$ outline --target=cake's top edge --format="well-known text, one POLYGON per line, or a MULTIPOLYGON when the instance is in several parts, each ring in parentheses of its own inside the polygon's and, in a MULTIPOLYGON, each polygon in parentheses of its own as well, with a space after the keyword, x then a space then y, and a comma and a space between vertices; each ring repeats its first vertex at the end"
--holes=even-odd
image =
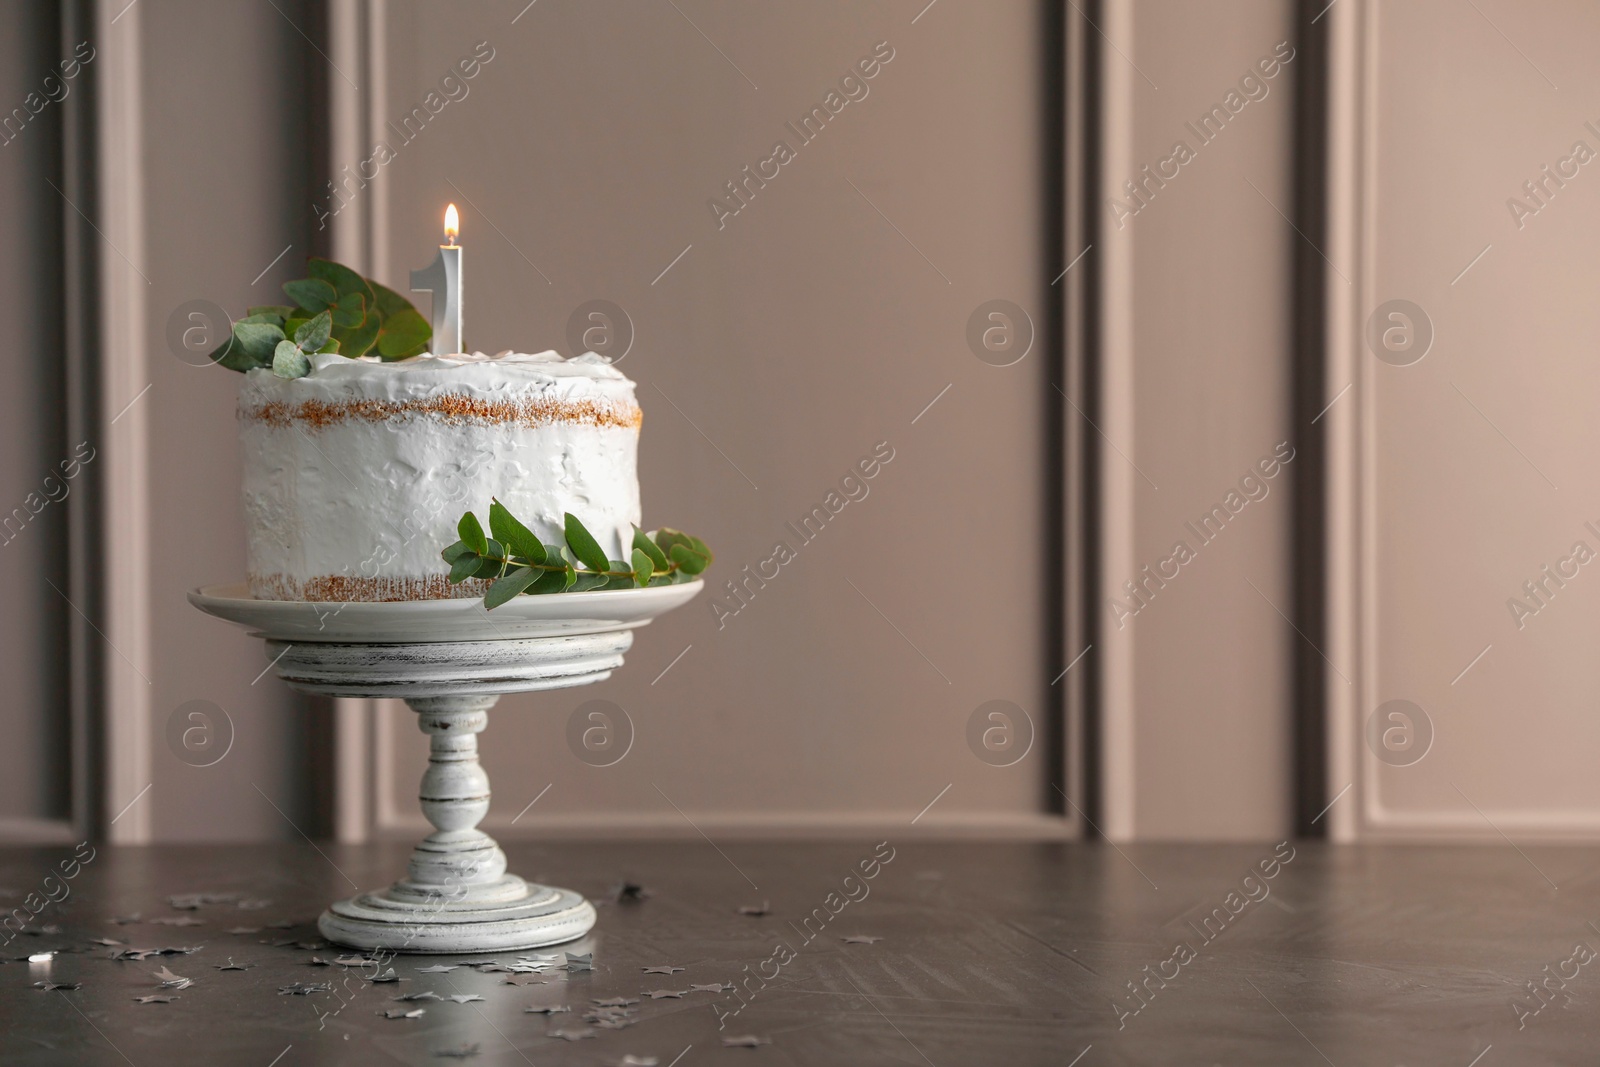
MULTIPOLYGON (((310 358, 313 367, 309 378, 361 378, 422 373, 475 375, 498 369, 516 377, 589 378, 599 380, 628 381, 625 375, 614 367, 606 357, 590 352, 568 359, 551 350, 535 353, 524 353, 507 350, 491 355, 480 352, 447 354, 427 353, 399 361, 385 362, 373 356, 350 358, 334 353, 313 354, 310 358)), ((270 375, 271 371, 261 370, 262 374, 270 375)))

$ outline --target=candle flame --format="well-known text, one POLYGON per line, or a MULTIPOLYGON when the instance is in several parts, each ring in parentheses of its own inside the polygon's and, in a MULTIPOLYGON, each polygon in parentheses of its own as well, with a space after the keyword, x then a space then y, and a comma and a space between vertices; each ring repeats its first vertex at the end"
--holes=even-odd
POLYGON ((460 231, 459 216, 456 206, 451 202, 446 208, 444 226, 447 242, 451 245, 455 244, 460 231))

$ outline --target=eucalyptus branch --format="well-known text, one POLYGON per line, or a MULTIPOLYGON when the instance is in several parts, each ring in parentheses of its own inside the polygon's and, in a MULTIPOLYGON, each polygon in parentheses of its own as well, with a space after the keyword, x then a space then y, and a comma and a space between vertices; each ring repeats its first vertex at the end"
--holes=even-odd
POLYGON ((496 499, 490 507, 490 538, 473 512, 464 513, 457 526, 460 539, 443 550, 441 556, 450 566, 449 581, 456 585, 472 578, 492 581, 484 603, 489 610, 517 596, 601 589, 634 588, 691 581, 714 560, 710 549, 700 539, 666 527, 649 536, 635 527, 629 561, 611 560, 579 519, 568 512, 564 516, 564 544, 545 544, 496 499))

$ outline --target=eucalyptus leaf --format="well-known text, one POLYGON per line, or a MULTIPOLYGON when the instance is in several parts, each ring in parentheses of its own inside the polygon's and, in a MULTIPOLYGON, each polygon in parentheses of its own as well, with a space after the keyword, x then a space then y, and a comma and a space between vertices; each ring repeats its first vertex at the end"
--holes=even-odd
POLYGON ((283 290, 299 307, 312 314, 325 310, 337 300, 338 294, 333 285, 320 279, 311 278, 297 280, 284 283, 283 290))
POLYGON ((278 343, 274 352, 272 364, 273 373, 281 378, 292 379, 303 377, 310 373, 311 367, 310 361, 294 342, 286 339, 278 343))
POLYGON ((431 325, 413 308, 409 306, 384 317, 377 343, 379 355, 386 360, 396 360, 410 357, 425 350, 432 336, 431 325))
POLYGON ((641 549, 636 548, 631 551, 635 584, 640 587, 648 586, 656 568, 651 556, 641 549))
POLYGON ((505 571, 505 548, 500 542, 491 538, 487 543, 488 547, 484 555, 487 557, 477 571, 475 577, 487 579, 499 578, 505 571))
POLYGON ((542 563, 547 559, 544 547, 535 534, 519 520, 512 515, 506 507, 497 500, 493 500, 490 509, 490 529, 494 536, 508 545, 512 554, 534 563, 542 563))
POLYGON ((649 557, 653 564, 655 570, 664 571, 669 568, 669 561, 664 551, 639 529, 635 526, 633 535, 632 546, 633 551, 642 551, 649 557))
POLYGON ((477 553, 467 549, 452 562, 449 578, 450 582, 458 584, 473 576, 480 564, 480 558, 477 553))
POLYGON ((332 314, 324 310, 295 331, 294 338, 296 344, 306 351, 318 351, 328 342, 331 335, 332 314))
POLYGON ((257 314, 250 314, 237 321, 248 324, 270 324, 282 328, 284 317, 273 313, 264 312, 257 314))
POLYGON ((366 298, 361 292, 351 292, 340 296, 337 302, 331 309, 333 327, 352 328, 360 326, 366 319, 366 298))
POLYGON ((543 594, 564 592, 568 586, 569 578, 573 573, 570 568, 554 570, 539 570, 540 576, 528 592, 534 594, 543 594))
POLYGON ((353 358, 368 354, 376 342, 381 326, 381 320, 375 312, 369 310, 368 314, 361 324, 347 330, 334 330, 334 336, 340 341, 340 352, 348 357, 353 358))
POLYGON ((579 572, 569 590, 573 592, 583 592, 603 588, 609 583, 609 576, 585 572, 579 572))
POLYGON ((488 542, 481 525, 475 514, 469 511, 462 516, 458 523, 457 529, 461 540, 468 548, 480 555, 485 554, 488 550, 488 542))
POLYGON ((446 547, 441 553, 441 558, 446 562, 452 563, 472 551, 463 541, 457 541, 446 547))
POLYGON ((321 348, 317 350, 317 354, 338 354, 340 351, 340 344, 338 340, 330 338, 321 348))
POLYGON ((270 365, 270 352, 266 360, 259 360, 251 357, 237 341, 231 332, 227 339, 208 356, 211 362, 227 369, 242 372, 270 365))
POLYGON ((591 570, 606 570, 608 566, 608 558, 593 536, 577 517, 569 512, 564 515, 564 530, 567 543, 578 560, 591 570))
POLYGON ((684 544, 673 544, 670 555, 673 562, 677 564, 680 570, 689 575, 698 575, 709 565, 710 560, 705 556, 684 544))
POLYGON ((308 273, 312 279, 322 281, 330 285, 335 291, 341 303, 347 295, 358 294, 362 296, 364 303, 374 300, 374 295, 367 281, 355 271, 341 264, 319 257, 310 257, 307 262, 308 273))
POLYGON ((250 358, 263 365, 271 362, 274 358, 277 346, 285 339, 284 331, 278 326, 265 323, 252 323, 241 321, 233 325, 233 336, 241 350, 250 358))
POLYGON ((484 608, 491 610, 521 594, 541 578, 545 572, 529 568, 522 568, 504 576, 493 583, 484 599, 484 608))
POLYGON ((380 315, 385 318, 396 314, 404 310, 415 310, 410 301, 398 293, 376 282, 369 279, 368 285, 374 295, 375 305, 380 315))
POLYGON ((291 316, 294 312, 295 308, 285 305, 263 305, 249 307, 246 315, 253 316, 270 314, 276 316, 281 321, 291 316))

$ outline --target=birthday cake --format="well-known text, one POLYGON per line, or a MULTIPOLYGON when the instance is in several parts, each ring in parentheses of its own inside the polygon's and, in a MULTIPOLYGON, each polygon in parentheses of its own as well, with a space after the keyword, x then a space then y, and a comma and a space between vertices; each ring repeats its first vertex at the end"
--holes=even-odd
POLYGON ((239 399, 249 590, 258 599, 309 601, 395 601, 483 596, 489 582, 472 579, 452 585, 439 550, 457 539, 457 521, 464 511, 487 509, 496 498, 545 541, 561 541, 565 512, 579 516, 609 558, 627 560, 634 527, 642 520, 636 451, 642 418, 632 381, 593 352, 565 360, 555 353, 423 354, 396 361, 323 352, 309 355, 309 373, 288 379, 261 365, 247 370, 239 399))

